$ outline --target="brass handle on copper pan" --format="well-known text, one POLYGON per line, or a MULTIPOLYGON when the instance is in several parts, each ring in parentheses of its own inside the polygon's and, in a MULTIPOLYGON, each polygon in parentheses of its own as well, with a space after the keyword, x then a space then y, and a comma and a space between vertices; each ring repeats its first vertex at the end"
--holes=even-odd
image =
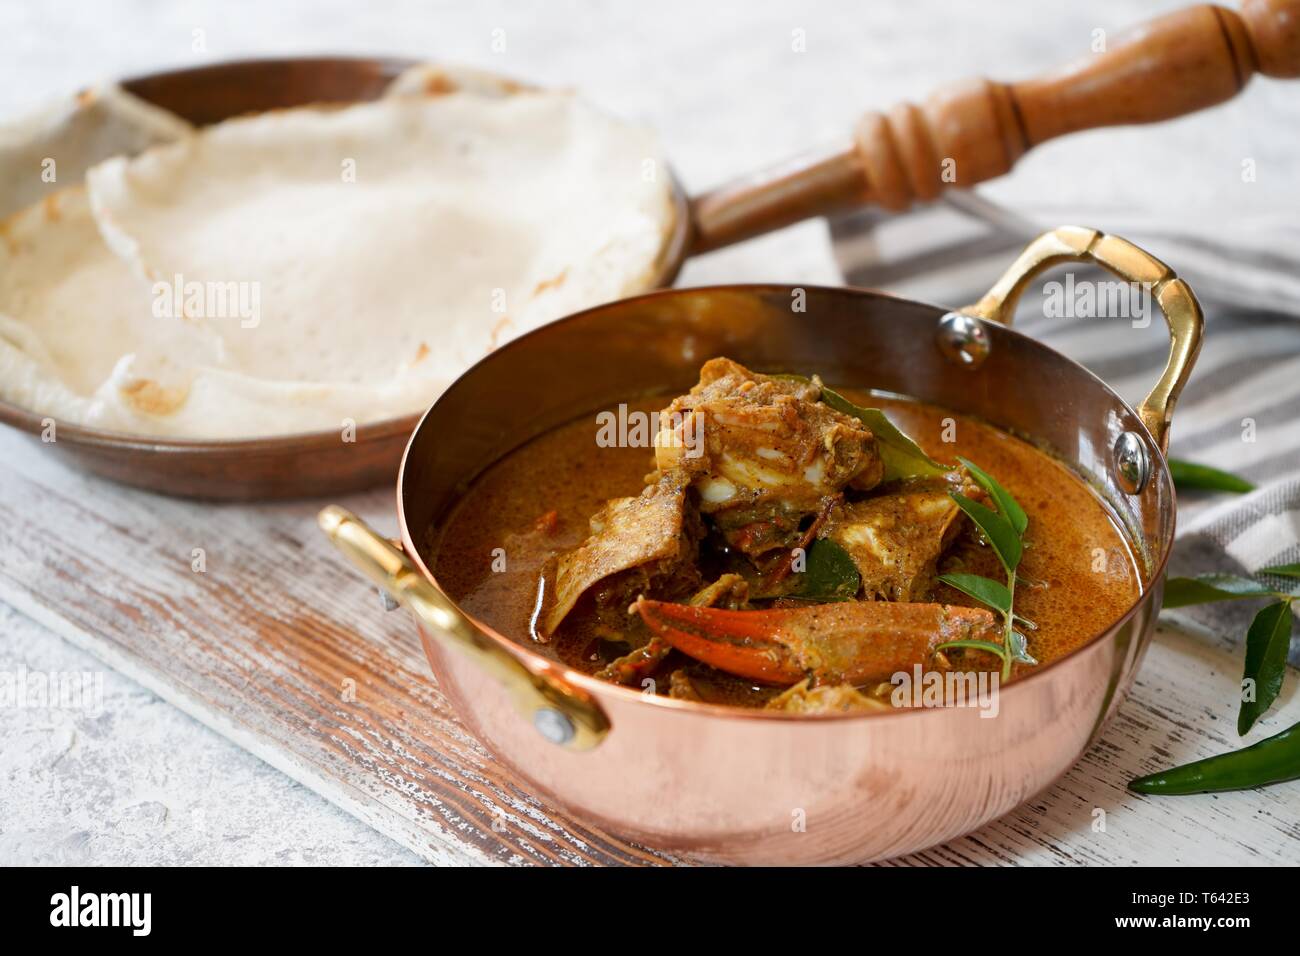
POLYGON ((1138 415, 1162 451, 1167 451, 1172 413, 1201 347, 1204 323, 1202 308, 1188 285, 1170 267, 1125 239, 1082 227, 1064 226, 1040 236, 1029 245, 983 298, 959 312, 1010 325, 1018 300, 1029 282, 1046 268, 1065 262, 1092 262, 1131 282, 1141 283, 1160 306, 1171 334, 1171 347, 1166 366, 1155 386, 1137 408, 1138 415))
POLYGON ((416 614, 437 641, 459 653, 466 654, 505 686, 518 710, 550 741, 572 750, 590 750, 599 744, 610 729, 609 721, 597 702, 581 690, 572 687, 554 675, 533 671, 482 633, 476 625, 420 571, 404 552, 374 531, 352 512, 337 506, 328 506, 319 513, 318 523, 334 545, 373 582, 416 614))
POLYGON ((1087 129, 1162 121, 1221 103, 1239 92, 1254 73, 1280 78, 1300 77, 1300 0, 1244 0, 1240 13, 1207 3, 1162 16, 1111 42, 1101 38, 1102 48, 1055 73, 1011 84, 975 78, 938 91, 919 106, 903 102, 886 113, 869 112, 858 124, 850 143, 838 149, 801 157, 709 192, 692 200, 693 252, 703 252, 808 218, 871 203, 897 212, 917 201, 931 201, 947 188, 966 188, 1008 172, 1025 151, 1055 137, 1087 129))

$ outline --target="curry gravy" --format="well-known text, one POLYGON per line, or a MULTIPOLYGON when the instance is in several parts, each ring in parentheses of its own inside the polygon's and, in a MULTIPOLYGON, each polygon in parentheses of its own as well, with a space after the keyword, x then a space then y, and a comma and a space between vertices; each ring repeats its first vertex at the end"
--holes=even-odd
MULTIPOLYGON (((578 670, 593 674, 621 652, 577 620, 566 620, 548 644, 537 640, 532 622, 543 566, 549 556, 577 547, 589 534, 588 520, 609 498, 638 495, 654 466, 652 447, 599 447, 595 412, 532 440, 486 470, 453 509, 440 534, 434 532, 431 567, 441 587, 471 615, 504 634, 578 670)), ((1115 622, 1139 598, 1141 581, 1132 549, 1102 499, 1080 478, 1031 444, 974 420, 914 401, 844 389, 850 401, 885 409, 897 425, 937 460, 953 462, 958 454, 983 467, 1019 500, 1029 519, 1016 590, 1016 612, 1038 626, 1028 633, 1030 652, 1042 665, 1066 655, 1115 622), (952 442, 943 442, 945 418, 956 422, 952 442)), ((968 529, 940 561, 940 572, 964 571, 1005 579, 995 555, 968 529)), ((696 664, 692 680, 712 686, 717 699, 755 705, 774 693, 696 664)), ((940 584, 933 599, 945 603, 980 606, 966 595, 940 584)), ((627 403, 627 412, 653 413, 665 406, 664 398, 627 403)), ((1017 674, 1033 670, 1017 664, 1017 674)))

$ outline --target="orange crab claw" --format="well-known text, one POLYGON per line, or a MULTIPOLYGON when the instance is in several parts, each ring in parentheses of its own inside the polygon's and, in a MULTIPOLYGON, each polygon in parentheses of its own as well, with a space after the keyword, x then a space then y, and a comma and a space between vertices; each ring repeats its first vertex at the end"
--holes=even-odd
POLYGON ((633 606, 653 633, 689 656, 736 676, 767 683, 791 684, 811 675, 821 682, 863 684, 887 680, 893 673, 929 663, 939 644, 964 639, 999 640, 994 617, 988 610, 930 603, 850 602, 771 610, 739 611, 675 604, 640 598, 633 606))

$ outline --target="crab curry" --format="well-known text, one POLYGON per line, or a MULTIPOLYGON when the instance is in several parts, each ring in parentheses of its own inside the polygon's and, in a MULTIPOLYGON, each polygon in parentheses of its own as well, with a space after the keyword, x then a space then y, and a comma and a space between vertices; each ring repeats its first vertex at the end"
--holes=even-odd
POLYGON ((444 590, 476 619, 577 670, 642 691, 687 700, 811 713, 887 709, 893 675, 922 671, 987 671, 1012 680, 1074 649, 1115 622, 1137 599, 1141 585, 1132 551, 1106 504, 1084 481, 1043 451, 987 424, 911 400, 826 388, 819 379, 755 373, 723 357, 704 363, 698 384, 664 406, 664 399, 634 402, 556 428, 504 457, 478 478, 432 540, 433 572, 444 590))

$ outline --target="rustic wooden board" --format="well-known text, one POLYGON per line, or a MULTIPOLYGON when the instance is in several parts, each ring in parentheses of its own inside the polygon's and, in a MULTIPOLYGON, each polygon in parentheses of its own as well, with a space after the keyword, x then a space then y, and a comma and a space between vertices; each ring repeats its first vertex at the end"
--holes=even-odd
MULTIPOLYGON (((384 614, 373 591, 340 562, 315 528, 316 501, 268 505, 204 505, 124 489, 71 471, 42 444, 6 431, 0 439, 0 599, 77 645, 433 863, 660 864, 681 862, 569 819, 540 801, 467 735, 430 677, 412 625, 403 614, 384 614), (202 549, 205 570, 193 570, 195 549, 202 549)), ((1135 694, 1107 735, 1064 779, 1038 800, 971 836, 897 862, 901 864, 1039 863, 1300 862, 1300 816, 1295 788, 1165 801, 1135 799, 1122 786, 1135 773, 1235 746, 1231 700, 1240 667, 1237 651, 1210 637, 1163 633, 1153 649, 1135 694), (1097 807, 1105 811, 1105 831, 1094 830, 1097 807)), ((390 533, 395 530, 391 492, 384 489, 342 502, 390 533)), ((1294 673, 1281 710, 1265 722, 1269 733, 1300 718, 1300 695, 1294 673)))

